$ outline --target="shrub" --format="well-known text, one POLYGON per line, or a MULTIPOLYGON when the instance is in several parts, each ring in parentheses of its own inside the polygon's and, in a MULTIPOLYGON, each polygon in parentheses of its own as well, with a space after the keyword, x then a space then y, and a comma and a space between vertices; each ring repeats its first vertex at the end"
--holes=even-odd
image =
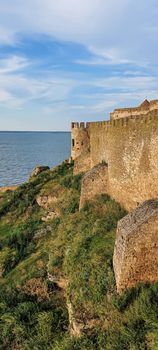
POLYGON ((79 193, 81 189, 81 181, 83 176, 84 175, 80 174, 73 176, 73 174, 69 174, 67 175, 61 180, 61 184, 65 187, 67 188, 71 188, 77 190, 79 193))

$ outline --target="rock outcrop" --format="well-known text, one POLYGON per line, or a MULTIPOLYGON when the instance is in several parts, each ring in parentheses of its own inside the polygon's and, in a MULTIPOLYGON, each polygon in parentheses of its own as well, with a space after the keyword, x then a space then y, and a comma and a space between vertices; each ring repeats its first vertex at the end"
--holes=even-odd
POLYGON ((50 169, 48 166, 36 166, 32 172, 30 178, 31 179, 37 176, 41 173, 50 169))
POLYGON ((101 163, 96 166, 85 174, 83 178, 81 188, 80 205, 80 209, 84 206, 85 202, 91 200, 98 194, 107 194, 108 192, 108 168, 107 164, 101 163))
MULTIPOLYGON (((45 216, 43 216, 42 220, 48 222, 46 221, 52 220, 56 218, 60 215, 60 211, 57 204, 58 200, 59 200, 58 193, 56 195, 52 194, 47 195, 45 194, 40 194, 36 197, 36 201, 38 205, 44 209, 45 209, 45 216)), ((62 189, 61 192, 62 194, 62 189)))
POLYGON ((132 212, 119 221, 118 223, 114 253, 113 263, 118 293, 121 293, 124 289, 134 287, 139 282, 158 282, 158 199, 146 201, 132 212))
MULTIPOLYGON (((36 198, 37 204, 41 207, 45 208, 46 209, 52 208, 52 206, 53 206, 57 203, 59 199, 58 195, 58 191, 56 194, 52 193, 48 194, 39 194, 36 198)), ((62 194, 62 190, 61 188, 60 194, 62 194)))
MULTIPOLYGON (((79 321, 76 317, 75 313, 73 309, 72 303, 70 301, 66 300, 66 303, 69 317, 69 330, 71 335, 76 337, 80 337, 82 333, 84 326, 83 322, 79 321)), ((47 277, 48 275, 48 280, 55 284, 59 289, 63 290, 65 298, 66 299, 67 299, 67 293, 68 281, 66 278, 59 276, 53 275, 48 272, 47 277)))

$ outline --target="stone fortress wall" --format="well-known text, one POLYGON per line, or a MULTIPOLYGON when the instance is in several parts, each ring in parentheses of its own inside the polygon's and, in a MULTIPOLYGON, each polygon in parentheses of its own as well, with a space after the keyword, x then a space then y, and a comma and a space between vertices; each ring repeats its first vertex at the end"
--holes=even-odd
MULTIPOLYGON (((82 207, 86 199, 92 199, 98 193, 107 193, 122 205, 127 211, 131 212, 139 207, 137 218, 137 227, 129 231, 128 226, 129 221, 127 218, 127 227, 118 225, 118 230, 116 238, 114 257, 114 266, 117 288, 118 292, 122 292, 124 288, 133 286, 139 281, 158 281, 158 275, 154 273, 157 266, 157 258, 156 260, 158 246, 155 242, 155 237, 158 237, 158 225, 157 216, 153 216, 150 220, 146 214, 150 209, 151 204, 149 200, 156 200, 154 205, 157 209, 158 197, 158 100, 149 102, 146 100, 138 108, 115 110, 111 115, 111 120, 78 125, 76 128, 72 127, 72 157, 75 162, 75 174, 82 171, 87 172, 83 179, 81 193, 80 206, 82 207), (149 229, 150 239, 144 240, 143 231, 144 227, 146 234, 149 229), (142 256, 146 256, 147 253, 148 259, 144 260, 144 269, 142 274, 142 256), (101 168, 101 171, 98 175, 99 168, 95 168, 99 164, 104 164, 105 168, 101 168), (156 267, 151 268, 155 257, 156 267), (152 242, 154 242, 153 252, 151 257, 151 252, 152 242), (129 238, 135 244, 129 245, 129 238), (142 210, 144 201, 146 203, 142 210), (134 263, 131 269, 132 260, 134 263), (90 170, 94 168, 94 172, 90 170)), ((132 214, 134 219, 133 226, 135 222, 135 214, 132 214)))
POLYGON ((133 108, 129 108, 115 109, 114 112, 110 113, 110 119, 113 120, 121 118, 124 118, 132 116, 138 116, 142 114, 145 115, 154 110, 158 109, 158 100, 151 100, 150 102, 146 99, 140 106, 133 108))
POLYGON ((92 167, 104 160, 108 165, 109 184, 108 189, 110 195, 129 211, 135 208, 140 203, 148 199, 158 197, 158 111, 151 116, 133 117, 114 120, 105 124, 94 124, 90 126, 90 142, 91 164, 92 167))
MULTIPOLYGON (((82 167, 82 158, 84 161, 84 170, 88 171, 98 164, 104 162, 108 163, 108 175, 109 179, 108 188, 108 193, 129 211, 133 209, 142 202, 148 199, 158 197, 158 113, 158 109, 152 110, 138 116, 125 117, 101 122, 94 122, 86 124, 82 123, 74 127, 74 122, 72 129, 72 157, 78 165, 75 173, 78 173, 82 167)), ((158 106, 158 102, 154 104, 158 106)))

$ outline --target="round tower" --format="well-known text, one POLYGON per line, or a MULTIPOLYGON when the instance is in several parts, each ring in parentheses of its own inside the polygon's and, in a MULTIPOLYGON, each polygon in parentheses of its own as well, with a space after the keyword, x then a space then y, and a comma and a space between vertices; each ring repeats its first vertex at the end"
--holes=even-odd
POLYGON ((80 123, 73 122, 71 126, 71 158, 74 160, 84 152, 84 150, 87 150, 89 146, 89 138, 88 125, 85 126, 85 124, 83 122, 79 124, 80 123))

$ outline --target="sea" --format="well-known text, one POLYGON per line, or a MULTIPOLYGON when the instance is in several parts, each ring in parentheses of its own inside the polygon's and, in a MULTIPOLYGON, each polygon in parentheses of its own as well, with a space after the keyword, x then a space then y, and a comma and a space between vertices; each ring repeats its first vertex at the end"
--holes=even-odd
POLYGON ((68 132, 0 132, 0 186, 9 186, 14 185, 21 184, 27 181, 33 169, 38 165, 47 165, 51 168, 59 164, 66 159, 70 158, 71 140, 71 134, 68 132))

